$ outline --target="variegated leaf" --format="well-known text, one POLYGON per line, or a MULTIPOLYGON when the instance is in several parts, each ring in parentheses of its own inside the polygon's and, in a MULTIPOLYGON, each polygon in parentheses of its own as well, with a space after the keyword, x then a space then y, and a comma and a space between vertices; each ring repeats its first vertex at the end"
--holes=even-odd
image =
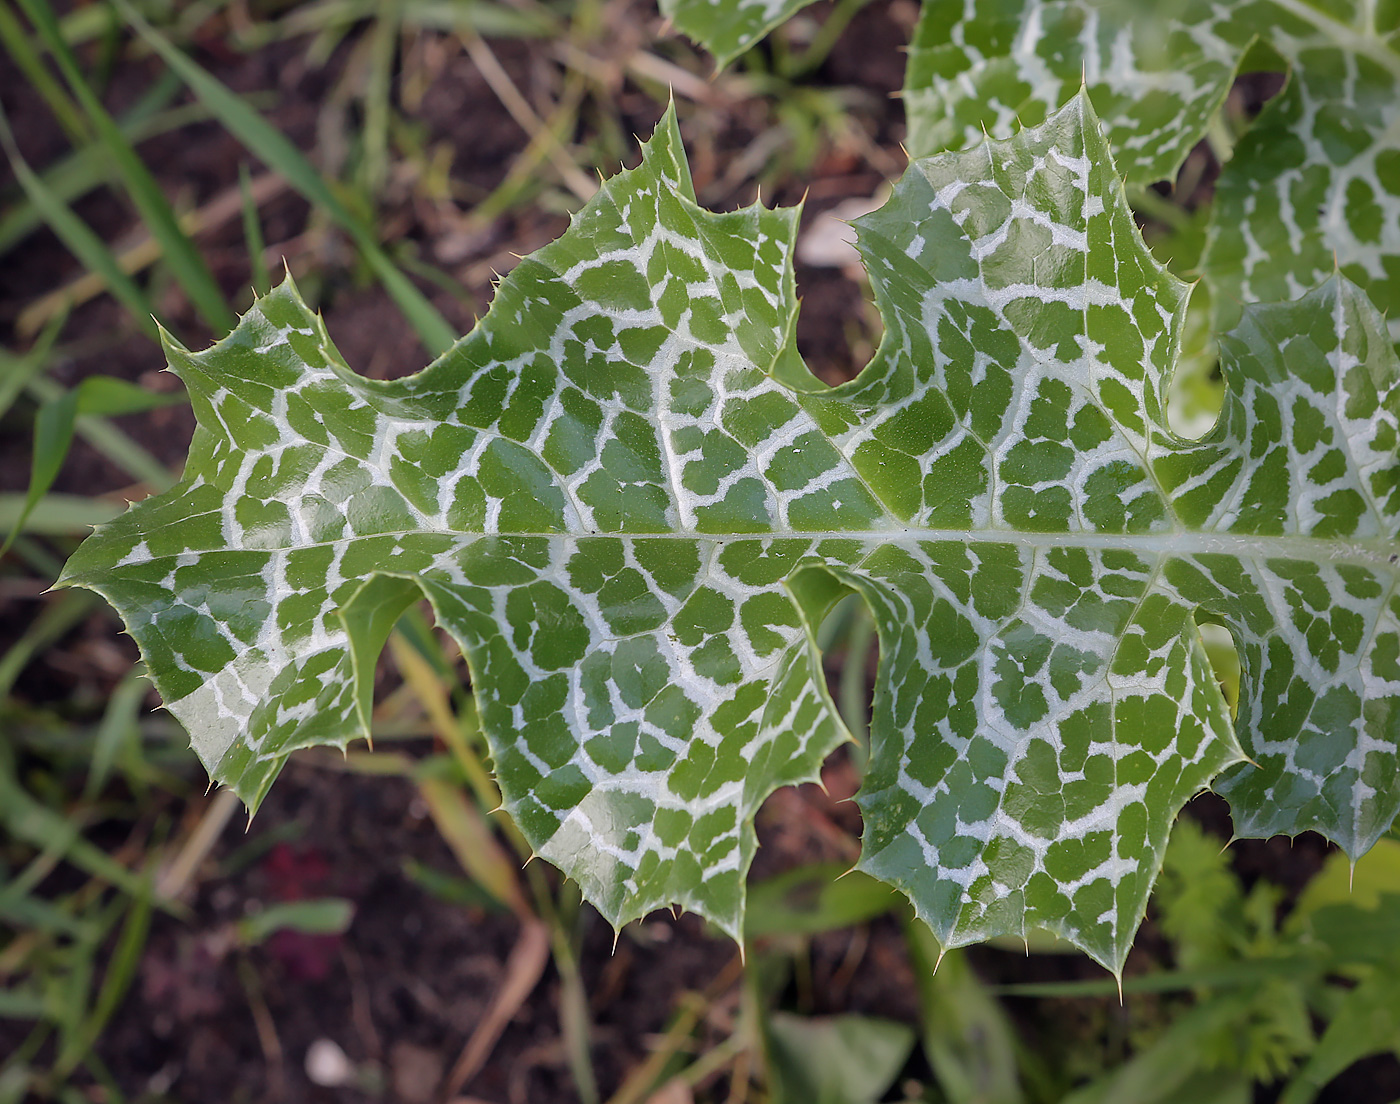
POLYGON ((1225 325, 1237 318, 1236 303, 1294 298, 1337 269, 1361 285, 1388 316, 1391 340, 1400 344, 1400 51, 1400 7, 1392 5, 1260 1, 1249 9, 1258 21, 1268 17, 1267 40, 1292 66, 1288 87, 1261 114, 1236 149, 1218 182, 1203 270, 1216 291, 1215 302, 1225 325))
POLYGON ((755 808, 775 786, 811 777, 844 733, 826 693, 813 633, 831 602, 851 588, 874 609, 881 641, 862 867, 903 889, 946 946, 1046 926, 1119 970, 1181 804, 1223 771, 1246 829, 1323 832, 1362 851, 1395 815, 1400 676, 1395 567, 1400 508, 1395 357, 1366 298, 1341 278, 1294 304, 1251 311, 1224 345, 1231 393, 1220 427, 1198 444, 1175 438, 1162 414, 1188 293, 1143 246, 1088 100, 1079 96, 1039 129, 914 164, 885 208, 860 222, 861 243, 888 329, 878 357, 852 385, 828 391, 808 374, 794 352, 793 211, 701 212, 668 114, 637 169, 610 180, 563 237, 513 270, 481 325, 424 373, 387 385, 353 376, 289 283, 258 303, 229 338, 200 355, 169 345, 201 421, 183 484, 98 531, 70 562, 63 582, 99 589, 124 615, 165 698, 214 774, 256 804, 290 749, 364 734, 374 658, 399 610, 422 593, 465 651, 506 805, 534 846, 573 877, 614 924, 676 901, 739 933, 755 808), (1227 623, 1243 653, 1238 735, 1195 629, 1201 616, 1227 623))
POLYGON ((714 55, 718 65, 722 67, 747 50, 796 12, 810 4, 814 0, 661 0, 661 10, 679 29, 714 55))
POLYGON ((1173 177, 1190 148, 1204 136, 1251 41, 1270 46, 1291 69, 1287 90, 1267 107, 1238 146, 1219 180, 1202 271, 1211 282, 1222 327, 1238 320, 1238 303, 1296 298, 1338 268, 1366 289, 1389 317, 1392 341, 1400 338, 1400 8, 1361 2, 1333 4, 1315 0, 1154 0, 926 0, 905 79, 911 148, 918 155, 972 143, 985 130, 998 138, 1043 118, 1075 93, 1082 79, 1106 125, 1111 146, 1127 181, 1144 184, 1173 177))
POLYGON ((925 0, 907 65, 904 96, 909 126, 908 146, 915 156, 972 145, 985 133, 1004 138, 1020 126, 1038 124, 1086 86, 1103 122, 1121 174, 1130 182, 1146 184, 1173 177, 1192 147, 1201 139, 1229 89, 1242 52, 1255 31, 1235 17, 1231 5, 1204 0, 1173 0, 1169 3, 1134 0, 925 0))

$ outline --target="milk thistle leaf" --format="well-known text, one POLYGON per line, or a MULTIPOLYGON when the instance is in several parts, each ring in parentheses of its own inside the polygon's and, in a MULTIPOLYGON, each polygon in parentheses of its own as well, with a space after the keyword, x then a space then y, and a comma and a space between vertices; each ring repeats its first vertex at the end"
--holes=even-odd
POLYGON ((859 221, 860 242, 887 331, 875 359, 853 383, 827 390, 795 355, 794 210, 707 213, 696 205, 672 112, 664 118, 637 168, 610 179, 561 239, 518 264, 478 327, 422 373, 386 384, 352 374, 290 280, 256 303, 230 336, 202 354, 166 343, 200 419, 183 482, 97 531, 72 558, 61 582, 97 589, 122 613, 164 698, 213 775, 256 805, 292 749, 365 736, 373 661, 397 613, 422 594, 463 649, 506 806, 535 850, 569 874, 614 925, 675 901, 740 936, 756 809, 775 787, 809 779, 846 735, 826 690, 814 631, 835 600, 855 590, 875 613, 881 648, 866 782, 863 869, 903 890, 945 947, 1043 926, 1120 971, 1181 804, 1220 777, 1244 832, 1319 830, 1359 854, 1395 817, 1399 719, 1397 358, 1368 299, 1342 276, 1291 304, 1250 309, 1222 343, 1228 398, 1218 427, 1198 443, 1172 434, 1162 407, 1190 292, 1143 245, 1087 94, 1009 140, 915 162, 883 209, 859 221), (1243 658, 1238 719, 1233 725, 1196 628, 1203 618, 1228 625, 1243 658))
POLYGON ((661 10, 680 30, 711 53, 721 68, 750 48, 796 12, 809 5, 814 0, 661 0, 661 10))
POLYGON ((1131 185, 1173 179, 1190 150, 1208 134, 1251 44, 1266 46, 1288 70, 1286 87, 1252 123, 1227 159, 1215 189, 1206 250, 1199 269, 1211 285, 1220 329, 1239 321, 1239 303, 1297 298, 1339 268, 1386 312, 1391 340, 1400 344, 1400 9, 1393 5, 1284 0, 925 0, 908 62, 904 92, 911 152, 917 155, 973 144, 985 132, 1007 138, 1020 125, 1037 124, 1085 86, 1101 117, 1119 169, 1131 185))

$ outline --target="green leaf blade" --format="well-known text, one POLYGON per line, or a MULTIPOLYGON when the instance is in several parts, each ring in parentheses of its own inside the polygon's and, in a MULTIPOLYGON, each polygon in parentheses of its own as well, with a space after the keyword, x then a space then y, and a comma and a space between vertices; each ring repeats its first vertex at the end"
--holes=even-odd
POLYGON ((1145 184, 1172 178, 1226 97, 1241 55, 1255 29, 1220 6, 1194 0, 1146 5, 1126 0, 980 0, 969 6, 958 0, 926 0, 910 51, 904 94, 910 125, 909 146, 915 156, 970 146, 985 133, 1006 138, 1020 125, 1038 125, 1070 99, 1083 83, 1104 123, 1121 172, 1130 183, 1145 184))
MULTIPOLYGON (((1295 63, 1288 87, 1266 107, 1239 145, 1219 180, 1202 267, 1212 284, 1222 324, 1233 322, 1240 302, 1292 300, 1337 270, 1366 289, 1374 301, 1388 311, 1390 340, 1400 345, 1400 94, 1400 54, 1390 48, 1376 58, 1346 50, 1317 33, 1302 39, 1286 39, 1279 51, 1295 63)), ((1367 38, 1361 42, 1379 49, 1380 42, 1367 38)))
MULTIPOLYGON (((1216 513, 1216 527, 1260 536, 1256 555, 1227 565, 1198 556, 1193 567, 1213 577, 1217 596, 1200 599, 1231 628, 1246 667, 1236 726, 1255 766, 1235 768, 1218 787, 1231 803, 1237 834, 1248 837, 1318 830, 1356 859, 1383 833, 1397 813, 1395 722, 1382 703, 1394 692, 1400 672, 1391 656, 1400 634, 1396 560, 1400 552, 1400 492, 1395 446, 1400 437, 1400 362, 1389 342, 1384 320, 1360 288, 1339 275, 1295 302, 1248 307, 1239 326, 1221 340, 1222 363, 1230 390, 1217 435, 1221 450, 1258 456, 1216 513), (1327 539, 1329 550, 1305 555, 1303 539, 1327 539)), ((1183 582, 1183 594, 1197 594, 1197 581, 1183 582)))
POLYGON ((1242 816, 1279 831, 1304 820, 1353 847, 1389 818, 1400 681, 1389 674, 1400 645, 1395 619, 1397 363, 1373 308, 1344 280, 1274 313, 1253 313, 1223 344, 1232 394, 1216 432, 1185 442, 1167 428, 1163 398, 1179 352, 1188 289, 1153 261, 1138 233, 1087 93, 1040 126, 1008 140, 918 162, 859 234, 887 331, 876 358, 852 384, 825 391, 792 369, 794 212, 753 208, 718 216, 697 208, 671 113, 636 168, 609 181, 562 238, 512 270, 482 324, 421 374, 384 385, 351 374, 289 280, 258 302, 229 337, 204 354, 167 344, 201 424, 181 486, 108 524, 72 559, 62 581, 101 590, 123 614, 168 702, 213 773, 255 805, 291 749, 364 735, 368 666, 397 607, 421 590, 464 651, 506 807, 538 854, 559 865, 615 925, 676 901, 740 936, 756 808, 776 786, 810 779, 846 733, 827 694, 815 632, 831 606, 852 588, 871 606, 881 643, 861 868, 901 888, 945 947, 1044 926, 1120 971, 1179 807, 1225 771, 1242 816), (1234 727, 1195 624, 1199 616, 1226 622, 1242 650, 1240 722, 1234 727))
POLYGON ((746 51, 781 23, 809 4, 813 0, 661 0, 661 11, 685 34, 711 52, 721 68, 746 51))
POLYGON ((795 448, 772 479, 700 472, 707 465, 743 462, 736 434, 756 443, 765 427, 806 426, 801 406, 751 362, 777 359, 796 309, 789 263, 796 212, 751 211, 700 217, 671 117, 648 149, 643 168, 614 179, 567 237, 521 265, 503 285, 487 321, 431 368, 397 389, 350 375, 289 281, 258 303, 229 338, 200 355, 168 343, 170 363, 187 383, 201 426, 178 498, 144 503, 101 533, 102 554, 75 556, 64 580, 86 583, 105 559, 99 589, 124 611, 171 708, 191 729, 205 765, 255 805, 290 750, 362 735, 345 610, 361 581, 378 572, 415 578, 468 655, 507 805, 543 855, 560 863, 618 923, 673 900, 700 909, 737 935, 756 806, 777 784, 813 777, 823 756, 845 735, 815 679, 820 664, 800 602, 784 583, 813 541, 786 541, 781 550, 729 535, 770 531, 783 499, 802 509, 802 488, 841 460, 830 444, 813 437, 806 462, 795 448), (711 382, 734 386, 758 423, 707 432, 700 415, 722 403, 711 382), (636 271, 635 264, 665 285, 656 302, 636 271))
POLYGON ((323 210, 349 234, 368 264, 429 351, 436 354, 452 346, 453 331, 437 309, 386 254, 371 227, 342 203, 325 179, 296 146, 239 97, 154 29, 127 0, 114 0, 117 7, 129 24, 214 116, 258 158, 319 209, 323 210))
POLYGON ((909 147, 916 155, 973 144, 983 132, 1008 138, 1019 126, 1039 123, 1084 85, 1102 119, 1119 168, 1130 186, 1172 179, 1194 145, 1211 132, 1242 59, 1256 40, 1290 69, 1288 86, 1263 110, 1231 152, 1216 147, 1225 163, 1217 185, 1199 270, 1211 284, 1218 328, 1238 322, 1240 304, 1298 298, 1337 269, 1364 288, 1389 317, 1391 340, 1400 345, 1400 65, 1400 22, 1394 12, 1297 0, 1236 0, 1222 4, 1180 0, 1146 4, 1117 0, 980 0, 969 8, 956 0, 925 2, 907 67, 904 96, 910 123, 909 147))
POLYGON ((871 766, 861 803, 868 828, 861 868, 903 888, 945 947, 1041 926, 1062 934, 1116 971, 1141 917, 1172 820, 1183 803, 1240 754, 1190 616, 1160 575, 1180 521, 1150 459, 1164 440, 1161 398, 1184 317, 1186 288, 1153 262, 1134 227, 1087 96, 1082 93, 1045 125, 1009 140, 917 162, 885 209, 857 224, 888 331, 882 350, 852 390, 874 412, 856 433, 855 454, 891 471, 917 465, 902 481, 926 489, 910 517, 911 530, 944 530, 947 540, 922 539, 877 557, 879 569, 850 581, 874 607, 885 659, 877 687, 871 766), (932 440, 899 440, 916 428, 932 440))

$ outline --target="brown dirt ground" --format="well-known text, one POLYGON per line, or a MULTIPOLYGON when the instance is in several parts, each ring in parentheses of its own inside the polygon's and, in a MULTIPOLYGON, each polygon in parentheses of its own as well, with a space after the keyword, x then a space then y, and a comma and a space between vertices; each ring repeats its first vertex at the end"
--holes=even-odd
MULTIPOLYGON (((306 1078, 303 1059, 313 1040, 332 1039, 359 1065, 385 1079, 451 1065, 499 984, 518 926, 510 916, 448 903, 423 891, 404 871, 407 858, 448 874, 458 868, 411 786, 399 779, 363 777, 293 762, 245 835, 240 822, 227 828, 198 879, 191 922, 157 917, 136 985, 98 1050, 125 1091, 188 1102, 383 1100, 376 1092, 318 1088, 306 1078), (246 953, 230 952, 222 935, 232 921, 272 902, 328 893, 352 899, 355 919, 343 937, 280 938, 246 953)), ((662 914, 626 929, 619 941, 595 915, 583 934, 583 973, 595 1023, 592 1052, 605 1096, 642 1060, 687 991, 703 990, 730 964, 736 949, 693 917, 662 914)), ((806 221, 848 197, 869 196, 901 158, 900 53, 916 13, 912 0, 880 0, 862 11, 810 84, 855 89, 857 122, 878 165, 858 148, 827 148, 808 179, 779 181, 768 202, 806 202, 806 221)), ((264 235, 321 303, 332 335, 352 368, 380 378, 416 370, 428 357, 383 292, 355 269, 345 241, 307 223, 308 205, 286 192, 262 209, 264 235)), ((449 321, 465 330, 490 302, 491 274, 559 234, 567 219, 528 206, 463 236, 456 208, 390 185, 383 221, 461 283, 460 295, 424 285, 449 321)), ((809 1012, 864 1012, 913 1022, 917 1015, 911 970, 897 923, 887 917, 863 929, 817 937, 810 946, 811 983, 787 988, 785 1002, 809 1012)), ((484 195, 502 179, 526 139, 461 50, 441 58, 414 118, 428 138, 452 149, 451 177, 467 195, 484 195)), ((323 70, 306 65, 304 40, 242 53, 228 47, 214 28, 195 47, 200 60, 239 93, 267 95, 272 122, 316 157, 319 120, 346 49, 323 70)), ((541 1104, 574 1100, 559 1031, 559 982, 551 969, 503 1034, 488 1063, 466 1090, 483 1101, 541 1104)), ((849 765, 839 754, 827 768, 829 797, 814 785, 775 794, 759 817, 758 877, 813 859, 846 859, 860 828, 849 765)), ((26 672, 18 697, 64 710, 101 698, 136 655, 109 616, 97 613, 26 672)), ((871 335, 861 330, 862 290, 838 270, 799 266, 799 347, 820 377, 833 382, 852 376, 871 335)), ((77 309, 65 334, 72 352, 53 372, 66 385, 99 371, 160 388, 176 386, 151 346, 106 298, 77 309)), ((200 204, 235 185, 245 152, 215 124, 199 124, 145 143, 142 152, 171 195, 200 204)), ((721 170, 769 124, 764 104, 742 101, 703 113, 682 108, 682 125, 704 201, 719 210, 753 200, 752 186, 726 191, 721 170)), ((80 272, 66 250, 45 231, 34 235, 0 272, 0 340, 14 347, 13 317, 39 291, 58 287, 80 272)), ((1237 844, 1236 865, 1249 878, 1267 876, 1296 890, 1326 856, 1320 840, 1237 844)), ((64 141, 17 73, 3 69, 0 94, 30 163, 43 166, 64 152, 64 141)), ((1010 955, 984 949, 974 962, 993 981, 1066 980, 1099 974, 1076 957, 1010 955)), ((120 422, 163 460, 178 465, 193 425, 189 408, 176 407, 120 422)), ((237 219, 200 241, 220 283, 239 306, 250 276, 237 219)), ((54 490, 121 494, 127 480, 80 440, 54 490)), ((0 491, 24 490, 28 464, 27 414, 16 410, 0 429, 0 491)), ((1399 1094, 1400 1065, 1359 1066, 1326 1100, 1382 1100, 1399 1094)), ((624 133, 648 134, 664 106, 630 83, 619 82, 613 103, 624 133)), ((77 204, 78 213, 110 241, 133 226, 124 204, 103 190, 77 204)), ((1030 1040, 1052 1042, 1063 1002, 1008 1002, 1030 1040)), ((128 106, 155 73, 148 61, 117 66, 106 95, 109 108, 128 106)), ((546 67, 527 43, 494 44, 507 71, 528 91, 546 67)), ((157 298, 185 343, 198 347, 210 337, 176 291, 167 287, 157 298)), ((34 597, 0 598, 0 648, 17 638, 37 610, 34 597)), ((702 1042, 721 1041, 736 1014, 737 988, 699 1031, 702 1042)), ((1161 957, 1150 921, 1128 972, 1145 972, 1161 957)), ((1221 803, 1203 801, 1192 810, 1216 831, 1229 832, 1221 803)), ((632 3, 626 17, 651 33, 656 16, 632 3)), ((172 814, 193 819, 207 800, 196 795, 172 814)), ((22 1037, 0 1020, 0 1053, 22 1037)), ((411 1079, 387 1094, 413 1104, 411 1079)))

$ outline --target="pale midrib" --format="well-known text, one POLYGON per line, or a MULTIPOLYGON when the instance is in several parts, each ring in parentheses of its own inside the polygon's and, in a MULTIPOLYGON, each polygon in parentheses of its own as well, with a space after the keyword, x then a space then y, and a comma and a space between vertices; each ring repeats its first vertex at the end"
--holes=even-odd
POLYGON ((1311 24, 1341 47, 1370 59, 1400 78, 1400 55, 1388 48, 1385 44, 1366 36, 1355 28, 1340 22, 1302 0, 1271 0, 1274 4, 1300 19, 1311 24))
POLYGON ((949 543, 1011 546, 1033 550, 1073 549, 1131 553, 1146 557, 1180 558, 1207 555, 1222 555, 1247 560, 1285 560, 1320 563, 1352 563, 1394 565, 1400 570, 1400 541, 1377 538, 1359 540, 1291 535, 1259 535, 1201 531, 1168 531, 1139 534, 1093 533, 1088 532, 1046 533, 994 529, 893 528, 850 530, 774 530, 722 533, 687 530, 667 532, 566 532, 510 531, 473 532, 426 528, 363 534, 326 541, 266 548, 186 550, 153 556, 144 563, 190 555, 246 553, 266 554, 340 545, 360 541, 421 537, 457 537, 465 540, 498 539, 573 541, 608 540, 704 542, 714 544, 767 542, 789 540, 815 542, 839 540, 886 544, 949 543))

